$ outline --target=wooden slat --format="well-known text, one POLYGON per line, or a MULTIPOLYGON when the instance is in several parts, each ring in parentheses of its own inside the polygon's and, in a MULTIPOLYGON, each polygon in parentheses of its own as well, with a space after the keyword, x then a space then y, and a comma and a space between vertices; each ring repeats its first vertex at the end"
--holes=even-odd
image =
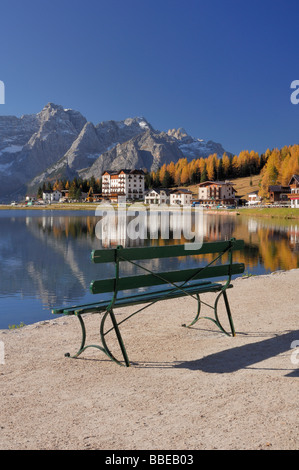
MULTIPOLYGON (((134 260, 149 259, 173 257, 200 255, 214 253, 220 253, 228 247, 230 241, 219 241, 215 242, 204 243, 200 249, 196 249, 190 250, 185 248, 185 245, 160 246, 123 248, 118 250, 119 255, 127 260, 134 260)), ((115 249, 104 249, 102 250, 94 250, 91 254, 91 258, 94 263, 102 263, 113 262, 115 259, 115 249)), ((233 250, 241 250, 244 246, 244 240, 235 240, 233 243, 233 250)))
MULTIPOLYGON (((171 286, 170 288, 146 293, 140 293, 117 299, 114 305, 117 308, 139 304, 148 303, 159 300, 181 297, 186 294, 182 291, 178 290, 171 286)), ((51 313, 60 314, 71 315, 87 313, 98 313, 104 311, 110 303, 110 299, 89 304, 85 304, 66 308, 57 309, 53 309, 51 313)), ((194 284, 183 288, 190 294, 218 291, 222 288, 222 284, 204 281, 193 283, 194 284)), ((229 288, 233 287, 231 283, 228 287, 229 288)))
MULTIPOLYGON (((243 273, 245 268, 244 263, 237 263, 230 265, 228 264, 199 269, 198 268, 176 271, 158 273, 161 278, 157 277, 153 274, 126 277, 118 279, 118 291, 165 284, 173 282, 182 282, 188 279, 192 278, 192 280, 201 279, 208 279, 214 277, 228 276, 230 267, 231 267, 231 275, 243 273)), ((90 285, 90 291, 94 294, 96 294, 114 291, 115 283, 115 279, 106 279, 100 280, 93 281, 90 285)))
POLYGON ((91 260, 95 263, 106 263, 113 262, 115 259, 115 250, 113 249, 104 249, 100 250, 93 250, 91 253, 91 260))

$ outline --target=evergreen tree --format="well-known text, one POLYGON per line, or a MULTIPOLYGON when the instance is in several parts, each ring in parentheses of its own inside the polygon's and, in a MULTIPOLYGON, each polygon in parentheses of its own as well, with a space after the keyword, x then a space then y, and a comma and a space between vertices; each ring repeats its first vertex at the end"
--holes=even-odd
POLYGON ((217 179, 218 181, 222 181, 224 178, 224 171, 222 159, 221 157, 218 162, 217 171, 217 179))
POLYGON ((201 183, 207 181, 208 178, 207 175, 206 163, 205 163, 203 168, 203 172, 202 170, 200 181, 201 183))
POLYGON ((164 176, 162 182, 162 186, 166 188, 169 188, 171 185, 172 180, 169 172, 168 171, 167 169, 164 174, 164 176))
POLYGON ((44 197, 43 196, 43 190, 41 186, 38 188, 37 195, 37 197, 40 198, 44 197))

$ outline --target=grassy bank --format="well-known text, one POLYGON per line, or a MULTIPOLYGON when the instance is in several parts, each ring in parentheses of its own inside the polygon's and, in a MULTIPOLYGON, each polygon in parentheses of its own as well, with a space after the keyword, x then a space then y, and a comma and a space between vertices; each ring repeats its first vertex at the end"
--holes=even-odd
POLYGON ((262 217, 278 218, 291 219, 299 219, 299 210, 291 208, 286 207, 276 208, 272 207, 266 208, 261 208, 255 207, 257 208, 247 208, 239 209, 240 214, 245 216, 262 217))
POLYGON ((88 211, 97 209, 98 203, 65 203, 61 204, 57 203, 59 204, 37 205, 30 206, 20 205, 15 206, 7 205, 0 205, 0 210, 56 210, 88 210, 88 211))

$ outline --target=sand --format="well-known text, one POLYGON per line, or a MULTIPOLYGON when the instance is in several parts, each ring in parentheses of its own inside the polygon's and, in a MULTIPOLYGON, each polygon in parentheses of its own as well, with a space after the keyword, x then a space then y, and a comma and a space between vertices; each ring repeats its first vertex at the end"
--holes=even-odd
MULTIPOLYGON (((4 364, 0 364, 1 417, 0 422, 0 450, 55 450, 214 450, 297 449, 299 445, 298 399, 299 357, 294 341, 299 341, 298 321, 299 307, 298 297, 299 269, 262 276, 236 279, 229 295, 237 336, 233 338, 225 336, 210 321, 203 319, 191 329, 182 328, 181 324, 192 320, 196 302, 189 298, 160 302, 124 323, 121 328, 132 366, 128 368, 117 365, 96 349, 88 349, 78 360, 64 357, 65 352, 75 353, 80 345, 81 333, 78 319, 74 317, 59 317, 15 330, 0 330, 0 340, 4 346, 4 364)), ((96 342, 98 337, 99 315, 87 315, 88 342, 96 342)))

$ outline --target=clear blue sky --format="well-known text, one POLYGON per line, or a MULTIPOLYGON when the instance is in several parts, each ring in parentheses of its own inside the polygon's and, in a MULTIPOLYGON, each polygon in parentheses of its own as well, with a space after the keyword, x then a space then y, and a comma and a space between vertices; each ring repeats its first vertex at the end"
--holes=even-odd
POLYGON ((299 0, 38 0, 1 0, 0 9, 1 24, 0 33, 0 80, 4 81, 6 89, 5 104, 0 106, 0 115, 19 115, 39 112, 48 101, 79 110, 89 120, 95 123, 111 119, 120 120, 127 117, 144 116, 157 129, 166 131, 170 128, 183 127, 193 136, 222 143, 225 149, 236 154, 245 149, 262 152, 270 148, 299 143, 299 106, 290 104, 291 82, 299 79, 299 0))

